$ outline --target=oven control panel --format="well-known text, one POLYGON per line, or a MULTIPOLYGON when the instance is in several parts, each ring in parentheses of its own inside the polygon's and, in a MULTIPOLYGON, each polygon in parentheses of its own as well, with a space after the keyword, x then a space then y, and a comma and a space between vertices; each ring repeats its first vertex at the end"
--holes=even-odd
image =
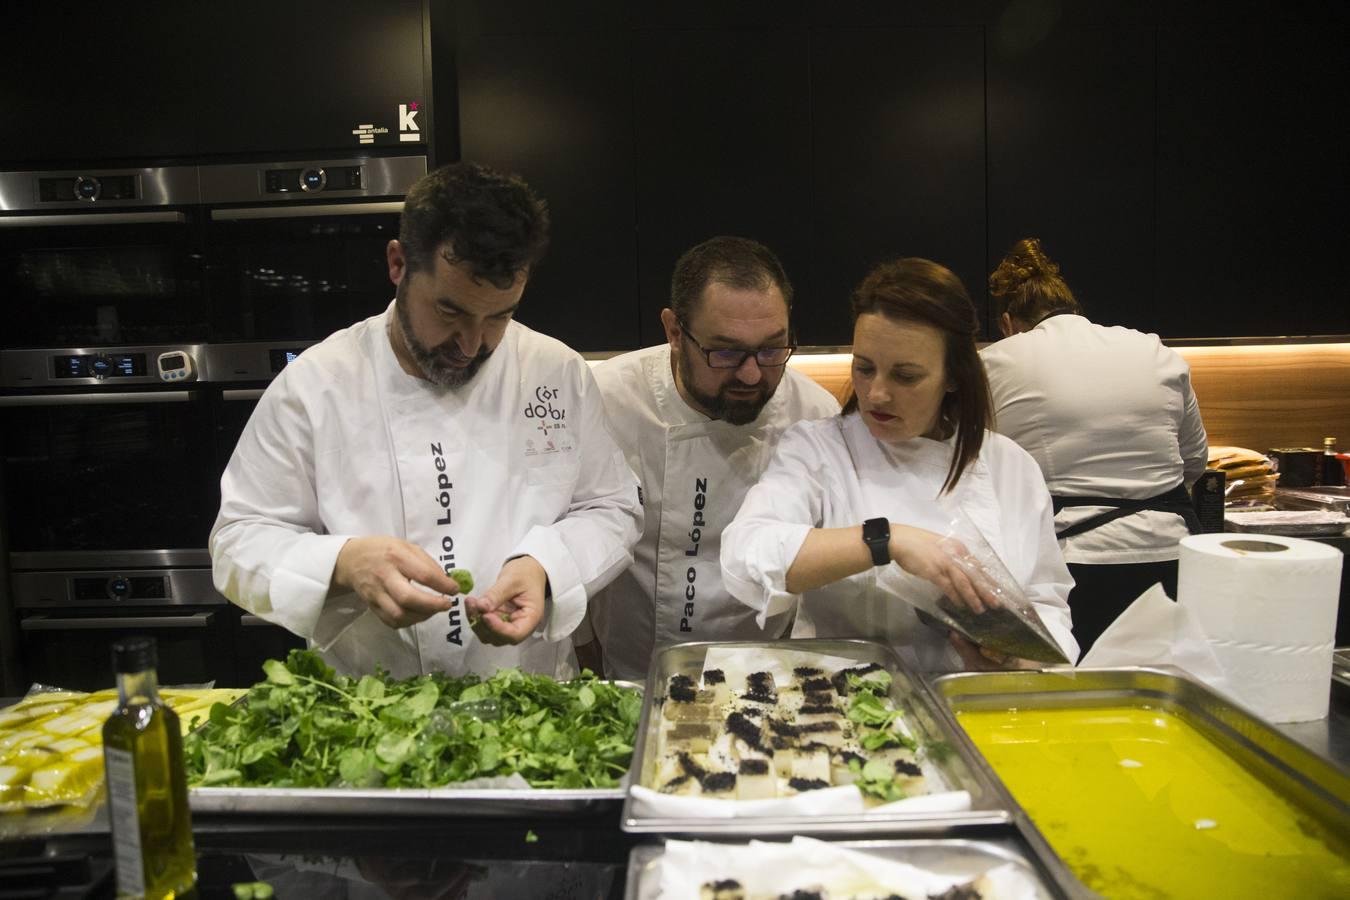
POLYGON ((264 170, 263 175, 264 192, 268 194, 301 193, 318 193, 326 191, 346 191, 361 190, 364 186, 362 165, 345 166, 313 166, 264 170))
POLYGON ((58 355, 53 357, 53 376, 58 379, 85 378, 105 379, 134 377, 146 375, 147 367, 146 353, 99 353, 98 354, 58 355))

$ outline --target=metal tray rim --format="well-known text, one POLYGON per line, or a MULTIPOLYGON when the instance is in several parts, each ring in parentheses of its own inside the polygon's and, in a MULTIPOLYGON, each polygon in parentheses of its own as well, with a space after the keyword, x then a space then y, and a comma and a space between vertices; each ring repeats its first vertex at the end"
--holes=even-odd
MULTIPOLYGON (((926 847, 939 846, 955 849, 978 849, 980 853, 998 858, 1003 862, 1019 865, 1029 870, 1038 885, 1051 897, 1077 896, 1077 891, 1068 890, 1039 869, 1034 850, 1029 844, 1023 854, 994 841, 1015 842, 1014 833, 1003 832, 985 837, 941 837, 921 836, 898 838, 863 837, 828 841, 836 846, 861 851, 899 849, 903 847, 926 847)), ((624 900, 641 900, 644 873, 663 854, 665 841, 637 845, 630 851, 625 882, 624 900)), ((757 839, 751 836, 742 836, 744 840, 757 839)), ((675 839, 689 839, 682 835, 675 839)))

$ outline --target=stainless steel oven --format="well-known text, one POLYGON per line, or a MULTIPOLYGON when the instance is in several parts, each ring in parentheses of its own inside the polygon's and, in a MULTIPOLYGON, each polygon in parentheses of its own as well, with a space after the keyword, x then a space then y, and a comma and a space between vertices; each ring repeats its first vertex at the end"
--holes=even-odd
POLYGON ((202 227, 196 166, 151 168, 93 168, 85 170, 0 173, 0 311, 6 321, 0 345, 6 348, 198 342, 206 337, 209 315, 202 283, 202 227))
POLYGON ((385 261, 385 246, 397 235, 403 195, 428 170, 425 157, 411 156, 201 167, 200 178, 206 235, 205 287, 212 309, 211 342, 317 339, 384 310, 393 295, 385 261))
POLYGON ((428 169, 423 155, 285 162, 0 174, 0 312, 7 322, 0 343, 0 640, 9 688, 63 673, 80 680, 104 673, 109 638, 131 627, 161 634, 162 679, 249 683, 259 676, 258 663, 300 644, 296 637, 231 607, 211 587, 206 541, 219 504, 219 478, 258 398, 274 375, 309 344, 385 308, 393 294, 384 260, 387 241, 396 237, 403 195, 428 169))
POLYGON ((105 644, 131 628, 161 633, 161 677, 181 683, 211 680, 225 685, 256 680, 261 660, 301 643, 280 629, 239 614, 211 586, 207 540, 219 503, 219 478, 248 417, 267 383, 310 342, 278 344, 180 345, 12 350, 0 351, 0 482, 10 601, 0 609, 16 623, 24 683, 67 672, 77 679, 91 678, 106 665, 105 644), (234 653, 246 646, 250 663, 241 666, 234 653), (73 660, 88 656, 91 668, 80 670, 73 660))
POLYGON ((106 554, 92 553, 48 554, 41 557, 12 558, 20 568, 11 574, 11 582, 18 617, 22 670, 27 682, 84 690, 104 689, 112 684, 111 647, 116 640, 131 635, 150 635, 157 640, 159 679, 164 685, 203 684, 231 685, 237 683, 235 653, 236 611, 214 590, 205 550, 106 554))

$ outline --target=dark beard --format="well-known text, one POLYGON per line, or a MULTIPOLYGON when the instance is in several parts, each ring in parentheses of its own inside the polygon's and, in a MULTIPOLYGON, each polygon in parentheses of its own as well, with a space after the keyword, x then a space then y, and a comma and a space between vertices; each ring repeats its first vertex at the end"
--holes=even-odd
POLYGON ((406 348, 426 380, 440 386, 456 388, 470 381, 493 352, 484 344, 468 366, 458 367, 450 364, 450 360, 460 361, 464 359, 453 339, 435 348, 428 347, 417 339, 413 333, 404 287, 401 282, 396 291, 396 323, 406 348))
POLYGON ((691 363, 683 351, 674 356, 680 380, 686 393, 714 419, 724 421, 734 425, 745 425, 754 421, 771 398, 772 392, 763 380, 757 385, 744 385, 736 381, 724 386, 715 394, 705 394, 695 388, 689 375, 691 363), (736 400, 725 397, 724 392, 731 386, 760 389, 759 397, 749 400, 736 400))

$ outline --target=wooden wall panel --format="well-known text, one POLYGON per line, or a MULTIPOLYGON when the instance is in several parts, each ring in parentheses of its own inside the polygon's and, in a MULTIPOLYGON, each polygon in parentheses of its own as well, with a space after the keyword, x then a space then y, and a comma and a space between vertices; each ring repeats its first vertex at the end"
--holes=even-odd
MULTIPOLYGON (((1350 343, 1325 344, 1194 347, 1177 348, 1192 366, 1192 378, 1211 446, 1232 445, 1264 452, 1272 448, 1301 446, 1320 447, 1324 436, 1336 436, 1342 453, 1350 449, 1350 343)), ((793 357, 789 364, 810 376, 841 400, 849 381, 850 356, 846 353, 822 355, 801 354, 793 357)))
POLYGON ((1200 404, 1211 446, 1235 445, 1263 452, 1276 447, 1321 446, 1323 436, 1336 436, 1342 453, 1350 443, 1350 343, 1177 348, 1191 364, 1193 384, 1200 404))

